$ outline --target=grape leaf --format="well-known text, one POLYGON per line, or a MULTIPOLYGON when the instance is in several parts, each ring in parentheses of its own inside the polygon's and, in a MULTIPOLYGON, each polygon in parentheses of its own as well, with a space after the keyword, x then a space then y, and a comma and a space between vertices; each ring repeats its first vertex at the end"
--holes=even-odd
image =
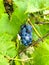
MULTIPOLYGON (((2 13, 2 15, 0 21, 0 33, 2 33, 6 32, 11 34, 15 36, 19 31, 20 30, 20 26, 26 22, 27 15, 25 13, 26 7, 25 3, 20 1, 21 2, 16 2, 18 6, 18 8, 15 8, 13 14, 11 16, 10 21, 7 14, 6 13, 2 13), (21 5, 22 3, 23 5, 24 6, 21 5)), ((15 3, 14 5, 16 6, 15 3)))
POLYGON ((49 0, 29 0, 28 3, 27 11, 25 11, 31 13, 43 10, 49 9, 49 0))
POLYGON ((15 44, 12 40, 11 42, 12 38, 12 36, 6 33, 2 34, 0 34, 0 53, 5 56, 14 57, 16 56, 16 49, 15 44))
POLYGON ((0 65, 9 65, 8 61, 5 57, 4 59, 4 56, 0 54, 0 65))
POLYGON ((0 18, 3 12, 4 13, 5 12, 4 3, 3 5, 3 0, 0 0, 0 18))
POLYGON ((18 57, 19 56, 16 56, 15 61, 15 65, 21 65, 21 63, 18 59, 17 61, 18 57))
POLYGON ((14 12, 12 12, 16 15, 16 19, 17 18, 22 22, 25 20, 27 15, 25 14, 26 8, 27 10, 26 5, 27 7, 26 1, 24 2, 25 1, 21 1, 15 0, 14 3, 14 12))
POLYGON ((49 24, 47 24, 39 26, 42 36, 43 36, 49 32, 49 27, 48 29, 49 25, 49 24))
POLYGON ((26 23, 27 15, 28 14, 25 14, 26 7, 26 3, 22 2, 24 1, 13 0, 14 1, 14 5, 13 5, 14 7, 14 11, 11 17, 11 20, 10 20, 13 24, 15 28, 16 26, 17 31, 16 29, 17 32, 17 34, 20 29, 20 26, 25 23, 26 23), (22 4, 23 4, 23 5, 22 6, 22 4))
POLYGON ((34 60, 33 58, 34 62, 34 65, 49 65, 49 41, 48 43, 49 39, 46 40, 45 38, 45 41, 43 43, 41 42, 39 47, 35 48, 34 55, 34 60))
MULTIPOLYGON (((13 35, 14 37, 18 32, 17 27, 18 29, 19 24, 17 25, 16 23, 17 19, 14 23, 14 21, 12 22, 10 22, 10 21, 7 14, 2 14, 0 21, 0 34, 3 33, 7 32, 8 33, 13 35)), ((15 18, 13 19, 15 20, 15 18)))

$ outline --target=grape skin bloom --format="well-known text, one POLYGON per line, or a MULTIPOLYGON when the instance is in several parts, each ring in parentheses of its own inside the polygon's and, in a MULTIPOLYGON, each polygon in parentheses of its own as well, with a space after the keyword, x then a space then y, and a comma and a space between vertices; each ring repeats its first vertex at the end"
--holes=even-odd
POLYGON ((32 27, 29 23, 28 25, 24 24, 24 26, 23 24, 20 31, 21 33, 20 34, 21 38, 21 42, 26 46, 30 44, 31 44, 32 40, 32 27))

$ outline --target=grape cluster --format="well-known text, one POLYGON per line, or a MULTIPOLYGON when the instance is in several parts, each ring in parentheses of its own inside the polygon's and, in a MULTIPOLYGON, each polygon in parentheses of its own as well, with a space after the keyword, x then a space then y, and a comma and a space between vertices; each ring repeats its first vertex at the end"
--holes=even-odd
POLYGON ((22 43, 26 46, 30 44, 31 44, 32 40, 32 26, 29 24, 25 24, 21 27, 21 31, 20 34, 22 43))

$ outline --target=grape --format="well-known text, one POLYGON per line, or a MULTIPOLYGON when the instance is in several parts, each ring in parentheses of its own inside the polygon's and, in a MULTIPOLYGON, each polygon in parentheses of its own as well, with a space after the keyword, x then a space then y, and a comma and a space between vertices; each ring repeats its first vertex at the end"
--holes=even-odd
POLYGON ((22 36, 26 35, 26 30, 25 29, 21 30, 21 31, 19 35, 22 36))
POLYGON ((32 28, 31 25, 26 25, 27 32, 32 32, 32 28))
POLYGON ((25 37, 25 40, 29 40, 29 35, 28 33, 25 37))
POLYGON ((26 24, 24 24, 21 28, 21 30, 24 28, 26 28, 26 24))
POLYGON ((32 39, 32 35, 30 35, 29 38, 32 39))
POLYGON ((26 32, 26 28, 24 28, 20 31, 25 32, 26 32))
POLYGON ((26 32, 22 32, 22 35, 20 36, 26 36, 28 34, 26 32))
POLYGON ((22 39, 22 44, 23 42, 25 46, 27 43, 28 42, 24 39, 22 39))
POLYGON ((21 28, 20 34, 21 38, 21 42, 25 45, 27 46, 27 45, 31 44, 32 40, 32 26, 28 24, 29 25, 24 24, 21 28))

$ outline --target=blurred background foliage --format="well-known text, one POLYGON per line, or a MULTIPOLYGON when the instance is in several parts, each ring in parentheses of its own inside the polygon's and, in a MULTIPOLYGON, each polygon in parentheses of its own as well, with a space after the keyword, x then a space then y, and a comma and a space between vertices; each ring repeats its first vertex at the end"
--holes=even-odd
POLYGON ((49 65, 49 0, 0 0, 0 65, 49 65), (33 35, 33 40, 32 45, 28 46, 24 46, 21 42, 21 40, 19 40, 17 34, 19 34, 20 29, 21 25, 25 24, 23 23, 28 23, 28 20, 29 18, 33 27, 33 32, 31 33, 33 33, 32 37, 33 35), (40 34, 41 38, 39 36, 40 34))

